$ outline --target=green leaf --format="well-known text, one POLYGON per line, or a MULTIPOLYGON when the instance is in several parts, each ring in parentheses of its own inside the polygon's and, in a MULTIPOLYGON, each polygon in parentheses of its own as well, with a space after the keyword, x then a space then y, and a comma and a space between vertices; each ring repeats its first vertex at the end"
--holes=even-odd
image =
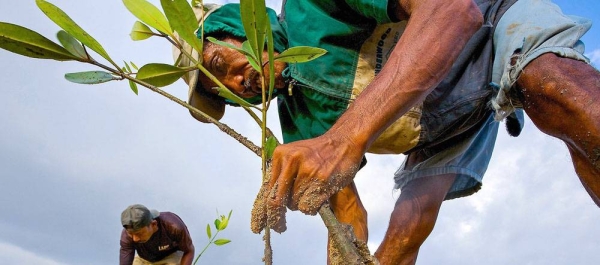
POLYGON ((17 54, 29 57, 43 59, 51 59, 60 61, 81 60, 64 48, 36 32, 21 26, 3 22, 0 22, 0 48, 4 49, 17 54))
POLYGON ((83 72, 71 73, 65 74, 65 78, 69 81, 80 84, 98 84, 114 80, 118 80, 113 75, 107 72, 99 71, 86 71, 88 72, 83 72))
POLYGON ((92 37, 80 27, 65 13, 59 8, 54 5, 43 0, 36 0, 36 3, 38 6, 51 20, 76 39, 80 41, 82 44, 88 47, 113 64, 116 65, 109 56, 102 46, 92 37))
POLYGON ((64 48, 74 55, 87 61, 88 57, 82 45, 72 36, 68 33, 62 30, 57 33, 57 38, 64 48))
POLYGON ((218 225, 217 230, 222 231, 227 227, 227 221, 225 220, 221 220, 219 223, 219 227, 218 225))
POLYGON ((219 228, 221 224, 221 220, 219 219, 215 219, 214 224, 216 229, 219 230, 220 230, 219 228))
POLYGON ((145 0, 123 0, 124 4, 129 11, 142 22, 155 29, 172 37, 173 35, 173 31, 170 26, 166 18, 162 12, 155 6, 145 0))
POLYGON ((225 218, 226 223, 224 228, 223 228, 224 230, 227 226, 230 220, 232 212, 232 210, 230 210, 230 211, 226 219, 225 218))
POLYGON ((227 226, 228 222, 227 220, 221 220, 220 224, 219 222, 219 227, 217 227, 217 230, 220 231, 224 230, 227 226))
POLYGON ((129 79, 129 84, 132 91, 137 95, 138 95, 138 88, 136 83, 130 80, 129 79))
POLYGON ((242 43, 241 52, 245 54, 246 56, 250 56, 251 57, 256 61, 256 55, 255 55, 249 42, 247 40, 242 43))
POLYGON ((136 78, 140 80, 148 83, 155 86, 160 87, 166 86, 172 84, 180 78, 187 72, 191 69, 180 68, 169 64, 151 63, 141 67, 138 72, 136 78))
POLYGON ((214 241, 214 244, 218 246, 221 246, 227 244, 231 242, 231 240, 227 239, 218 239, 214 241))
POLYGON ((231 92, 229 89, 225 89, 220 87, 215 87, 214 90, 215 88, 218 92, 218 95, 225 98, 230 100, 242 106, 251 107, 255 107, 240 97, 231 92))
MULTIPOLYGON (((263 0, 248 0, 246 1, 240 1, 240 13, 243 26, 248 40, 253 51, 257 55, 262 54, 264 48, 267 25, 269 23, 269 19, 267 15, 265 1, 263 0)), ((262 64, 262 58, 258 57, 257 60, 259 64, 262 64)))
POLYGON ((267 139, 265 148, 267 159, 271 159, 273 154, 274 149, 277 147, 277 141, 275 137, 271 136, 267 139))
POLYGON ((211 42, 216 44, 222 46, 232 49, 233 49, 247 56, 249 56, 254 57, 254 56, 251 50, 249 51, 246 50, 242 48, 237 47, 230 43, 218 40, 213 37, 208 37, 207 39, 211 42))
POLYGON ((242 47, 242 48, 237 47, 230 43, 218 40, 213 37, 208 37, 207 39, 211 42, 224 47, 236 50, 246 56, 251 66, 256 70, 260 72, 262 72, 262 70, 258 65, 256 58, 256 57, 253 52, 249 42, 247 40, 243 42, 242 47))
POLYGON ((131 67, 129 65, 125 60, 124 62, 125 66, 123 70, 123 71, 128 73, 132 73, 131 67))
POLYGON ((267 106, 270 106, 270 100, 273 94, 275 83, 274 56, 274 43, 272 31, 270 23, 267 23, 267 30, 266 34, 267 38, 267 47, 269 66, 269 83, 268 88, 269 88, 267 101, 268 99, 269 103, 267 106))
MULTIPOLYGON (((218 227, 216 228, 220 231, 221 231, 227 228, 229 220, 229 218, 224 216, 221 216, 221 220, 218 227)), ((231 215, 231 212, 230 213, 231 215)))
POLYGON ((253 68, 260 73, 262 73, 262 67, 259 67, 257 62, 256 57, 253 53, 252 49, 249 42, 247 40, 243 42, 242 46, 242 50, 248 61, 253 68))
POLYGON ((139 21, 136 21, 130 33, 130 36, 132 40, 137 41, 144 40, 149 38, 155 35, 155 33, 146 25, 139 21))
POLYGON ((186 0, 161 0, 161 4, 170 25, 175 32, 177 32, 180 37, 197 51, 202 51, 202 43, 195 34, 198 28, 198 21, 191 7, 186 0))
POLYGON ((136 70, 139 70, 139 67, 136 66, 138 65, 134 64, 136 63, 130 62, 132 67, 136 70))
POLYGON ((284 62, 289 63, 298 63, 307 62, 315 59, 327 53, 327 51, 323 49, 314 47, 302 46, 295 46, 297 47, 292 47, 284 51, 280 55, 275 56, 275 60, 284 62))
POLYGON ((210 239, 212 237, 212 233, 211 229, 210 224, 207 224, 206 230, 208 238, 210 239))

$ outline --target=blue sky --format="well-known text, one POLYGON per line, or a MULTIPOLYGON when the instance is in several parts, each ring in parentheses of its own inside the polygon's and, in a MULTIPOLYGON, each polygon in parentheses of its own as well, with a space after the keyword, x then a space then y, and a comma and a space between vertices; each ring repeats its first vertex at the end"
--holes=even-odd
MULTIPOLYGON (((198 123, 189 116, 187 110, 148 90, 142 89, 136 97, 125 82, 86 86, 69 83, 62 77, 65 73, 98 69, 76 63, 35 60, 0 50, 0 76, 2 81, 0 101, 0 223, 0 262, 10 264, 66 265, 83 264, 105 265, 117 263, 121 227, 119 221, 120 212, 129 204, 141 203, 158 210, 176 212, 186 221, 198 250, 206 244, 205 227, 218 216, 233 210, 230 227, 221 234, 233 241, 227 246, 210 248, 200 260, 200 264, 260 264, 263 250, 261 236, 252 234, 249 229, 249 213, 260 183, 260 164, 258 158, 212 126, 198 123)), ((502 129, 482 190, 473 196, 444 203, 435 229, 420 251, 418 264, 593 264, 600 260, 600 212, 582 188, 574 172, 564 144, 540 133, 529 120, 522 135, 511 139, 502 129)), ((172 62, 169 44, 156 40, 132 42, 127 35, 135 19, 119 1, 81 1, 53 0, 60 7, 100 42, 116 61, 132 61, 139 65, 154 62, 172 62)), ((398 192, 393 190, 393 173, 403 160, 402 156, 369 156, 369 163, 356 178, 361 195, 369 212, 370 246, 373 251, 382 238, 398 192)), ((289 212, 287 233, 273 235, 275 264, 325 264, 326 231, 319 218, 289 212)), ((0 9, 0 20, 26 26, 54 40, 58 28, 43 15, 32 1, 11 1, 0 9)), ((592 19, 595 24, 582 40, 586 43, 586 54, 595 66, 600 66, 600 1, 561 1, 555 1, 568 14, 575 14, 592 19)), ((241 110, 229 109, 223 121, 255 141, 259 138, 258 129, 241 110)), ((165 90, 185 100, 188 87, 181 80, 165 90)), ((270 113, 270 127, 278 133, 276 113, 270 113)), ((278 11, 280 3, 271 0, 268 4, 278 11)))

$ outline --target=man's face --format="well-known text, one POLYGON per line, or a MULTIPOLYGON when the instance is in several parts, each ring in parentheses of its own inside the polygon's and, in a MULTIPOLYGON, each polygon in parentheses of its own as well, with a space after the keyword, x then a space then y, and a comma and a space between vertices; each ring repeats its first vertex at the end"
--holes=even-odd
MULTIPOLYGON (((235 50, 212 43, 210 43, 204 47, 203 56, 203 66, 210 72, 231 91, 242 98, 250 98, 261 94, 262 90, 260 75, 249 63, 246 57, 242 54, 235 50)), ((285 83, 284 79, 281 74, 287 64, 280 62, 275 62, 275 88, 285 88, 285 83)), ((216 90, 210 88, 218 86, 203 74, 200 74, 199 81, 207 91, 217 94, 216 90)), ((232 37, 225 37, 222 41, 227 42, 237 47, 241 47, 242 41, 232 37)), ((265 82, 268 87, 268 64, 264 65, 263 70, 267 78, 265 82)), ((268 52, 263 52, 263 62, 268 61, 268 52)))
POLYGON ((126 229, 126 232, 131 239, 136 243, 144 243, 148 241, 154 233, 155 231, 156 233, 157 224, 155 220, 153 220, 149 225, 144 227, 137 230, 130 229, 126 229))

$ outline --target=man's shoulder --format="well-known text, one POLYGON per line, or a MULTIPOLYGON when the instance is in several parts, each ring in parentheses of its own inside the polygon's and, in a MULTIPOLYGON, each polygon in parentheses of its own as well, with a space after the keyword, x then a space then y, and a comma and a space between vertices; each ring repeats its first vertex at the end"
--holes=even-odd
POLYGON ((169 223, 183 223, 183 220, 176 214, 172 212, 160 212, 160 213, 157 219, 164 222, 169 223))
POLYGON ((177 214, 170 212, 160 212, 160 214, 157 219, 162 225, 164 227, 168 229, 166 230, 173 231, 173 229, 178 230, 182 230, 186 228, 186 226, 184 222, 177 214))
POLYGON ((171 212, 161 212, 157 219, 159 224, 159 228, 162 234, 172 239, 176 240, 180 240, 183 238, 190 238, 189 232, 186 225, 183 221, 178 215, 171 212))

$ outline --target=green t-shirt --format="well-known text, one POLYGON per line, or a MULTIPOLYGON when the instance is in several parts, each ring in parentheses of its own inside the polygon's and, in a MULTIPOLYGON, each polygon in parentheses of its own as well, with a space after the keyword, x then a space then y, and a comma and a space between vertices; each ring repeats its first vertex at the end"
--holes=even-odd
MULTIPOLYGON (((289 46, 309 46, 327 49, 327 54, 307 63, 291 64, 289 68, 291 77, 298 82, 293 95, 281 95, 279 112, 285 142, 311 138, 321 135, 329 129, 382 68, 405 28, 406 22, 393 23, 388 13, 388 1, 348 1, 344 2, 321 0, 292 0, 284 2, 284 9, 281 23, 287 34, 289 46)), ((399 153, 411 149, 419 143, 421 107, 417 106, 397 121, 376 140, 369 151, 375 153, 399 153)))
POLYGON ((323 48, 328 51, 326 55, 307 63, 295 64, 290 65, 290 72, 292 77, 302 83, 328 95, 350 100, 359 53, 363 44, 372 34, 377 25, 392 22, 387 12, 388 0, 357 0, 344 2, 323 0, 290 0, 283 3, 282 24, 284 30, 288 32, 287 38, 290 47, 299 46, 307 46, 323 48))

